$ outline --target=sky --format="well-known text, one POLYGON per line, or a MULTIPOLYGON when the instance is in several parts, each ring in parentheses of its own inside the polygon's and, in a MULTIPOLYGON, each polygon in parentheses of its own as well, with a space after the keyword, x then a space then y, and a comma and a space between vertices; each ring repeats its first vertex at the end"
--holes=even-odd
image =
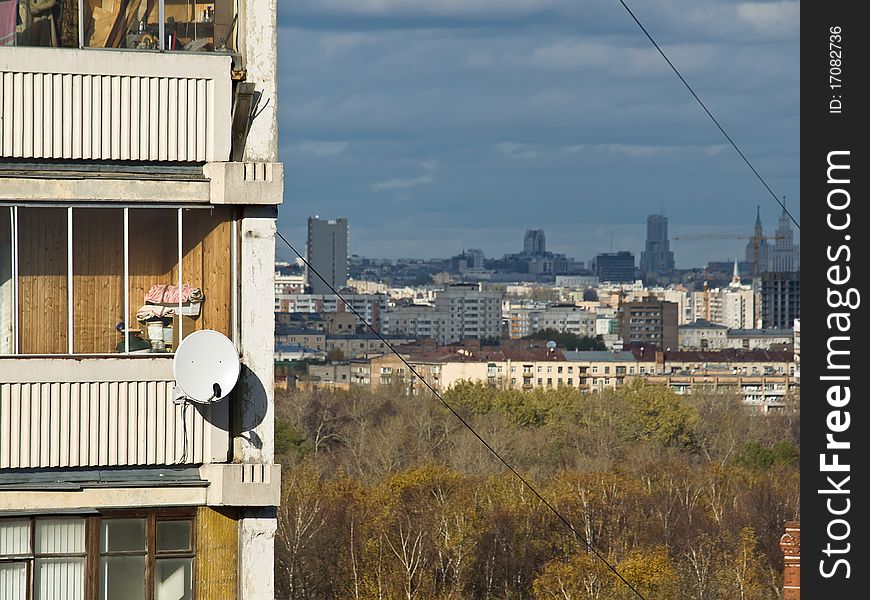
MULTIPOLYGON (((308 216, 349 219, 349 253, 379 258, 452 256, 465 248, 481 248, 489 258, 521 250, 525 229, 545 229, 548 249, 587 261, 599 252, 643 249, 647 215, 663 211, 669 220, 670 235, 715 233, 750 235, 759 204, 766 234, 773 234, 781 209, 668 66, 618 0, 279 0, 279 159, 285 163, 285 196, 278 221, 281 232, 303 248, 308 216)), ((772 189, 799 222, 799 1, 738 2, 727 0, 625 0, 772 189)), ((702 265, 711 260, 742 258, 746 240, 671 240, 679 269, 702 265)), ((279 247, 278 258, 291 258, 288 250, 279 247)))

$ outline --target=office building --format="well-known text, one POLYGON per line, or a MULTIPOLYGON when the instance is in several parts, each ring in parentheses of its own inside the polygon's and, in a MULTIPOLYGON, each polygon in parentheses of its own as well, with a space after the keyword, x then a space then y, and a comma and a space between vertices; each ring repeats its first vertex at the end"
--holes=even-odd
POLYGON ((634 255, 630 252, 626 251, 620 251, 615 253, 606 253, 598 254, 595 259, 595 273, 601 283, 629 283, 635 281, 636 272, 634 255))
POLYGON ((338 292, 347 285, 348 275, 348 224, 347 219, 322 220, 317 216, 308 218, 307 259, 311 267, 306 269, 306 282, 311 294, 327 294, 332 293, 330 287, 338 292))
POLYGON ((546 254, 546 239, 543 229, 539 229, 535 230, 526 230, 524 238, 524 245, 523 254, 530 256, 541 256, 546 254))
POLYGON ((762 327, 766 329, 792 329, 795 320, 800 318, 800 272, 770 272, 762 274, 760 291, 761 301, 761 313, 762 327))
POLYGON ((668 228, 668 219, 662 215, 650 215, 647 220, 647 233, 645 249, 641 254, 640 263, 641 276, 646 279, 657 280, 672 273, 674 269, 674 253, 669 249, 668 228))

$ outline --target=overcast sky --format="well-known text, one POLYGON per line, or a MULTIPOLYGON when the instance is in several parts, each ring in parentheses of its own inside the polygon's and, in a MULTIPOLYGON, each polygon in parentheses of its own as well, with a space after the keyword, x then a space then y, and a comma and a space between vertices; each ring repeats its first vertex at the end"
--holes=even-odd
MULTIPOLYGON (((465 248, 481 248, 489 258, 520 250, 526 228, 544 228, 549 249, 586 261, 601 250, 643 250, 646 217, 664 206, 672 235, 708 232, 750 234, 759 203, 766 232, 772 234, 781 210, 616 0, 279 0, 279 80, 280 158, 285 164, 285 199, 278 216, 281 231, 303 248, 308 215, 349 218, 351 253, 375 257, 447 257, 465 248)), ((737 2, 726 0, 627 0, 628 4, 773 189, 799 222, 799 1, 737 2)), ((677 241, 671 241, 679 268, 700 265, 709 260, 742 257, 745 241, 677 241)))

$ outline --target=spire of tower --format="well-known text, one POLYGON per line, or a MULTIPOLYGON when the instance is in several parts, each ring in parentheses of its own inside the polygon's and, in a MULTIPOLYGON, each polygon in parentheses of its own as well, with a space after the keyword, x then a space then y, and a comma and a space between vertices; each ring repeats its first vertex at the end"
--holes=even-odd
POLYGON ((756 227, 760 227, 761 226, 760 213, 760 205, 757 205, 757 212, 756 227))
POLYGON ((731 282, 733 286, 739 286, 741 282, 739 272, 738 262, 735 257, 733 269, 732 282, 731 282))

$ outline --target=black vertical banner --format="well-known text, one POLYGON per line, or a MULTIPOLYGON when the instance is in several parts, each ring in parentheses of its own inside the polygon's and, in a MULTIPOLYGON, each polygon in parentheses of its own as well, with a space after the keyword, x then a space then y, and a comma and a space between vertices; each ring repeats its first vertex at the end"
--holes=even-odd
POLYGON ((865 377, 870 348, 866 325, 870 291, 866 283, 870 268, 870 216, 866 207, 870 170, 868 130, 863 116, 870 108, 866 81, 870 67, 867 57, 870 35, 862 16, 865 5, 860 2, 839 0, 801 3, 801 222, 809 227, 801 235, 802 306, 801 321, 801 498, 800 587, 804 599, 828 598, 845 599, 870 598, 870 538, 866 527, 870 498, 870 398, 865 377))

